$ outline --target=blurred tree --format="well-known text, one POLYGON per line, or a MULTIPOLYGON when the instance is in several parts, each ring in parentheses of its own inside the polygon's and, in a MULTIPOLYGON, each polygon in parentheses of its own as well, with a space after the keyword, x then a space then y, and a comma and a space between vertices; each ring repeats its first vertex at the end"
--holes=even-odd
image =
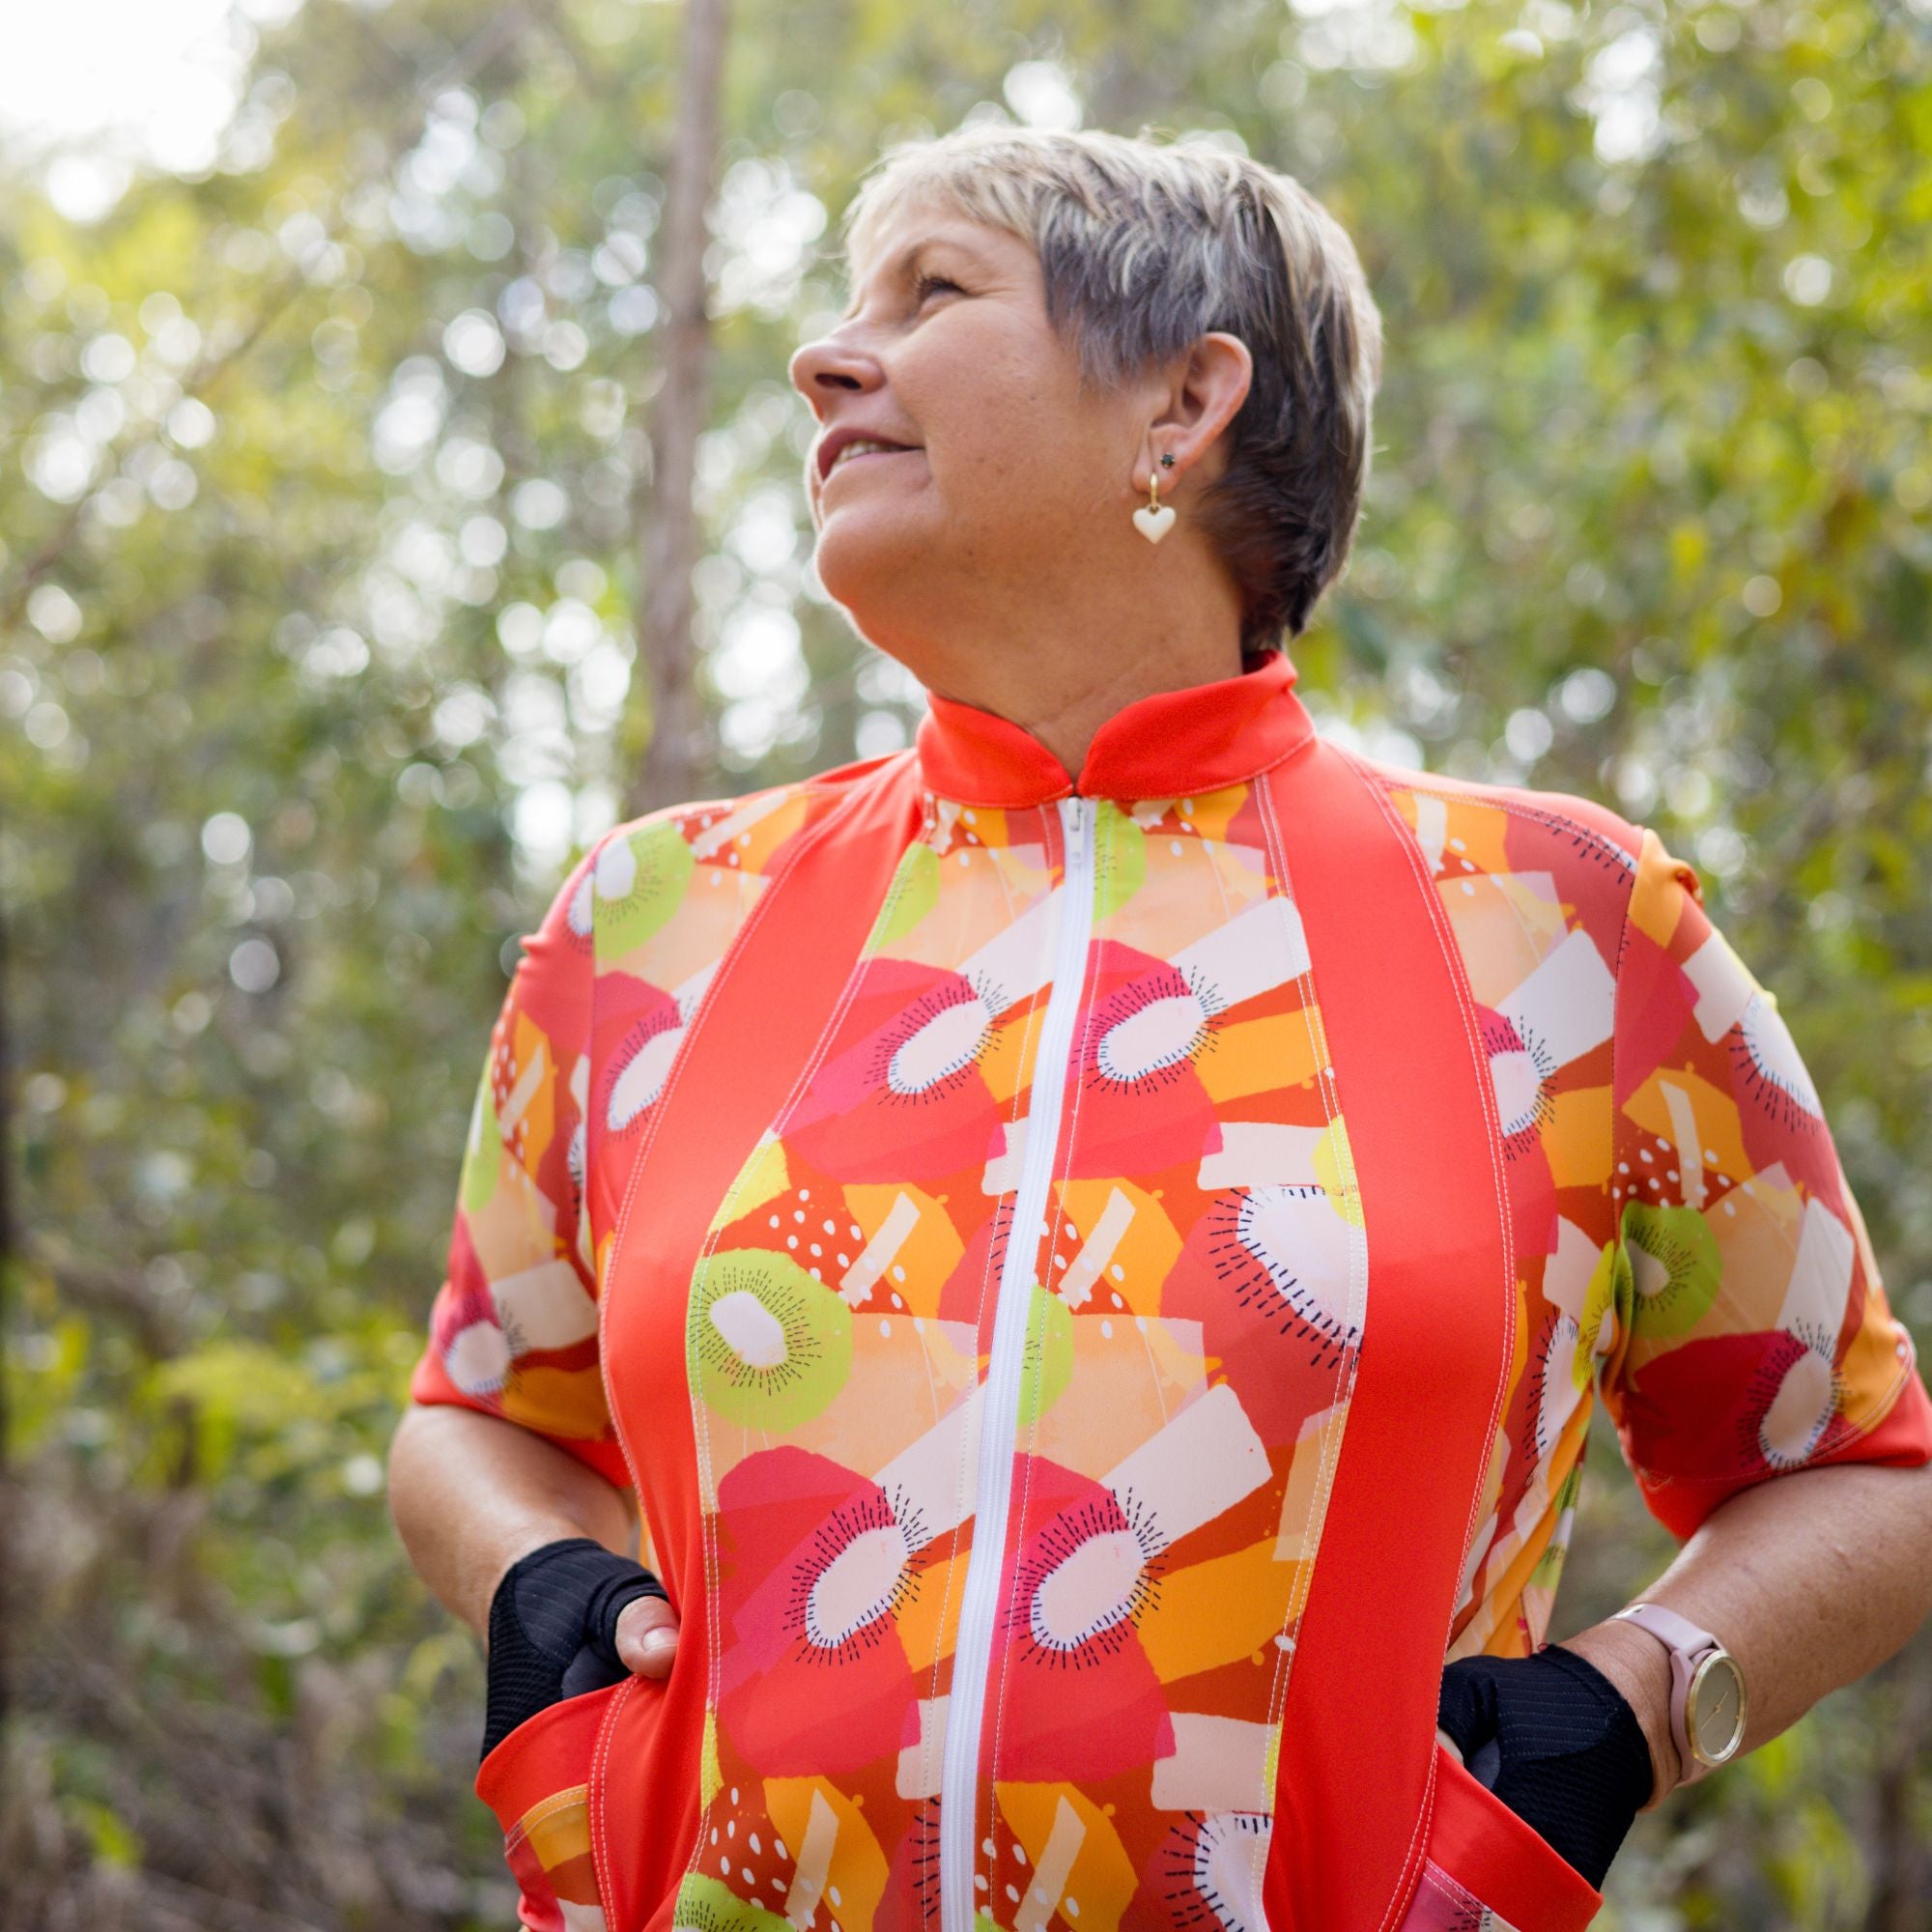
MULTIPOLYGON (((568 860, 637 795, 669 690, 693 696, 701 751, 679 787, 731 791, 904 744, 918 694, 853 636, 813 577, 799 469, 811 428, 783 363, 840 300, 830 217, 880 146, 987 114, 1234 142, 1307 181, 1357 238, 1389 327, 1376 476, 1350 577, 1293 651, 1323 727, 1400 760, 1607 797, 1699 864, 1715 912, 1794 1017, 1903 1315, 1932 1327, 1932 22, 1919 0, 1228 5, 967 0, 941 10, 740 3, 722 51, 704 412, 691 442, 693 677, 656 686, 636 663, 651 599, 685 583, 648 493, 679 303, 668 220, 687 22, 637 0, 533 0, 487 14, 453 0, 312 0, 259 41, 244 99, 207 174, 142 179, 97 223, 66 219, 0 148, 0 873, 12 949, 7 1037, 23 1249, 7 1281, 14 1708, 0 1810, 7 1926, 464 1927, 508 1922, 491 1821, 468 1795, 480 1710, 473 1646, 424 1601, 387 1529, 381 1454, 441 1263, 464 1122, 507 964, 568 860)), ((1606 1926, 1918 1927, 1932 1924, 1932 1651, 1925 1640, 1766 1750, 1642 1821, 1612 1876, 1606 1926)), ((1668 1555, 1600 1430, 1581 1494, 1559 1631, 1614 1608, 1668 1555)))

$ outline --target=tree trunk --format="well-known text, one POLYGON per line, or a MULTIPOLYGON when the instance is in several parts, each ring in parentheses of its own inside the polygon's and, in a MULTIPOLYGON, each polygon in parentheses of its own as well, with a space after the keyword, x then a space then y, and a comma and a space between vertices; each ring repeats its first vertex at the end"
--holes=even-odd
POLYGON ((711 340, 704 264, 708 210, 719 147, 723 67, 726 34, 726 0, 688 0, 679 103, 657 286, 666 313, 664 367, 649 421, 650 475, 640 483, 637 497, 641 588, 639 656, 649 705, 649 745, 628 787, 627 808, 632 814, 693 798, 706 758, 701 712, 694 686, 695 661, 693 570, 698 558, 700 535, 694 497, 696 441, 705 422, 711 340))

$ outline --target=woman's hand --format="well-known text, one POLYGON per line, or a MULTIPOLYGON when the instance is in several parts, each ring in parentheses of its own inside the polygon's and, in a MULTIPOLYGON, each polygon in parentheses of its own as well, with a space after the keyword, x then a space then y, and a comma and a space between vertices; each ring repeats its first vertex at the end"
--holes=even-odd
POLYGON ((1632 1707, 1613 1684, 1589 1662, 1556 1645, 1528 1657, 1506 1659, 1480 1656, 1461 1659, 1444 1667, 1437 1721, 1466 1767, 1596 1889, 1651 1792, 1653 1776, 1650 1746, 1632 1707))
POLYGON ((627 1673, 662 1677, 668 1672, 675 1648, 676 1619, 653 1572, 585 1537, 565 1537, 549 1542, 511 1564, 494 1592, 489 1614, 486 1723, 482 1750, 485 1757, 517 1727, 563 1699, 622 1682, 627 1673))
POLYGON ((619 1680, 626 1671, 656 1680, 668 1675, 674 1658, 678 1618, 655 1580, 621 1552, 636 1547, 636 1517, 628 1498, 578 1458, 527 1429, 458 1405, 411 1406, 399 1423, 390 1456, 388 1499, 411 1558, 438 1599, 487 1640, 491 1653, 489 1746, 558 1697, 619 1680), (532 1577, 526 1603, 539 1634, 498 1623, 516 1605, 502 1586, 514 1572, 532 1577), (596 1642, 586 1635, 585 1617, 595 1586, 613 1578, 612 1588, 598 1600, 596 1642), (568 1545, 581 1553, 558 1568, 542 1551, 568 1545), (566 1589, 565 1571, 579 1579, 566 1589))
POLYGON ((616 1626, 615 1645, 619 1658, 630 1672, 648 1678, 667 1677, 674 1661, 679 1626, 678 1617, 666 1599, 643 1597, 624 1606, 616 1626))

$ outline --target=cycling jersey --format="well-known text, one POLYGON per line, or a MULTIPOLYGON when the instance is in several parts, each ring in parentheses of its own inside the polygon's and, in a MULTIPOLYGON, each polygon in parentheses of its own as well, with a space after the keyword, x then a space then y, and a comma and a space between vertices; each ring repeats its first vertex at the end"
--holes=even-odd
POLYGON ((1649 833, 1582 799, 1396 771, 1319 738, 1277 655, 1230 680, 1141 699, 1101 727, 1076 781, 1018 725, 935 696, 911 752, 616 827, 577 865, 523 955, 495 1031, 470 1126, 449 1261, 412 1393, 508 1417, 633 1490, 682 1628, 674 1670, 553 1705, 501 1743, 481 1769, 533 1927, 1115 1932, 1113 1928, 1582 1927, 1598 1893, 1435 1741, 1444 1658, 1543 1644, 1599 1396, 1652 1512, 1681 1538, 1737 1491, 1799 1466, 1932 1459, 1932 1409, 1785 1021, 1703 912, 1696 877, 1649 833))

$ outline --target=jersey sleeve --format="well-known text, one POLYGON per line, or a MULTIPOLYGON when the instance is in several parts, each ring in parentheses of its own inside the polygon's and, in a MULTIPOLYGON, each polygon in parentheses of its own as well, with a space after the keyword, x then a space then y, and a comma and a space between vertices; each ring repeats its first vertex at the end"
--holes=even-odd
POLYGON ((1644 830, 1616 977, 1612 1070, 1612 1335, 1600 1368, 1601 1394, 1651 1514, 1684 1539, 1723 1500, 1757 1482, 1799 1468, 1849 1462, 1916 1465, 1932 1459, 1932 1409, 1908 1332, 1890 1311, 1860 1209, 1848 1187, 1818 1096, 1774 994, 1761 985, 1704 912, 1697 874, 1644 830))
POLYGON ((535 932, 522 938, 519 961, 490 1037, 463 1151, 445 1276, 431 1311, 427 1343, 412 1377, 411 1395, 419 1404, 459 1404, 522 1425, 558 1444, 622 1489, 630 1482, 609 1417, 599 1359, 598 1305, 585 1174, 594 963, 591 902, 594 848, 570 873, 535 932))

